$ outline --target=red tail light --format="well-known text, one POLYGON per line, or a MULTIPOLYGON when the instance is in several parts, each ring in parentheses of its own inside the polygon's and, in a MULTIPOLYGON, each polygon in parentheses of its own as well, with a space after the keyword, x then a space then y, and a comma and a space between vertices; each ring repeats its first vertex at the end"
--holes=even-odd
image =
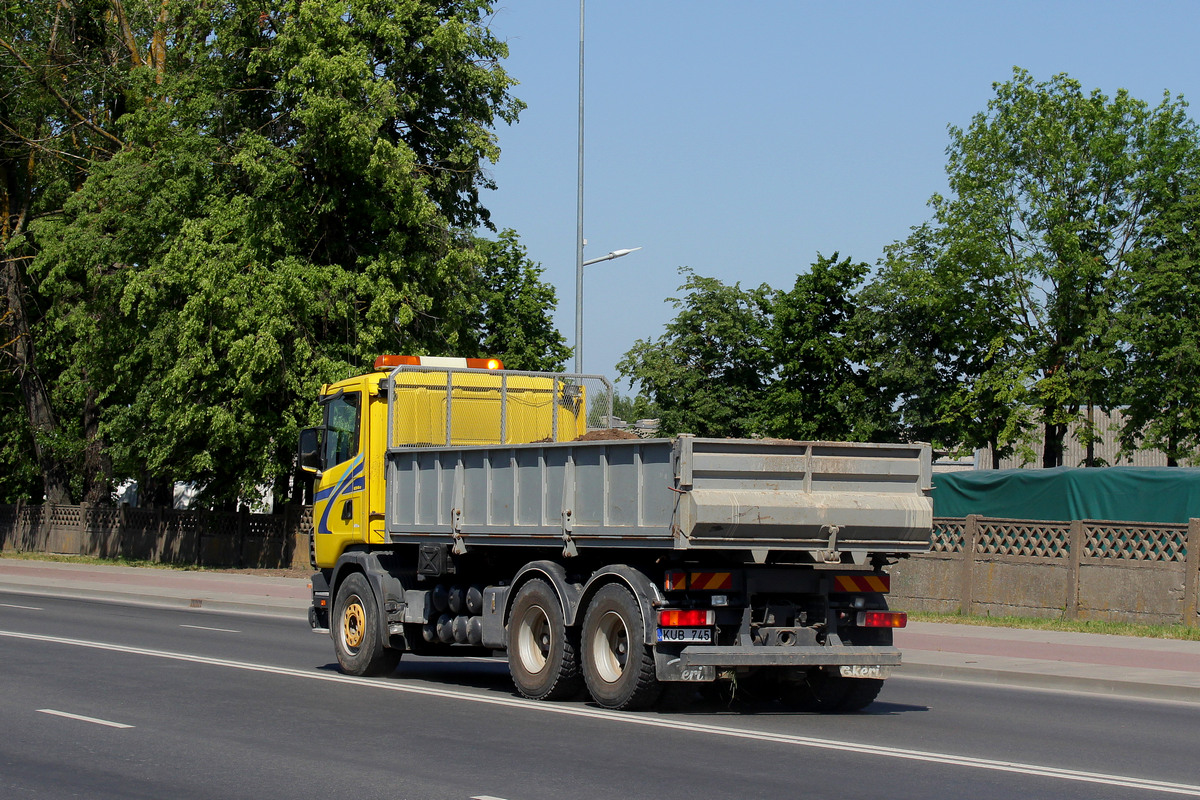
POLYGON ((882 628, 905 628, 907 621, 907 614, 903 612, 869 611, 860 611, 857 615, 857 623, 859 627, 882 628))
POLYGON ((707 627, 715 624, 715 614, 713 610, 661 609, 659 613, 659 627, 707 627))

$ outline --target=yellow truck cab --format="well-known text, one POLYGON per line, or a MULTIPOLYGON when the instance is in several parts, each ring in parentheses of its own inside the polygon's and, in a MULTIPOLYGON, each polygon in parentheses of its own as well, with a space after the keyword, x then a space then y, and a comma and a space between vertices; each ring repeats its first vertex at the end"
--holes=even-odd
POLYGON ((315 474, 313 521, 313 562, 317 568, 333 568, 346 548, 357 544, 380 545, 386 544, 384 458, 389 447, 476 446, 574 439, 587 432, 586 420, 580 411, 586 401, 570 406, 562 401, 571 391, 572 385, 556 386, 552 378, 522 373, 505 374, 499 359, 398 356, 380 356, 372 372, 321 387, 324 427, 303 433, 301 465, 315 474))

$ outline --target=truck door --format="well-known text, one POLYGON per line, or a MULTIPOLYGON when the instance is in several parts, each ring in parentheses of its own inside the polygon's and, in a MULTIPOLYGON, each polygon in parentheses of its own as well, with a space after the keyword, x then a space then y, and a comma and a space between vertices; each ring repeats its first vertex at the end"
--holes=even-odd
POLYGON ((365 464, 363 398, 360 391, 342 391, 324 400, 324 437, 322 457, 323 470, 314 492, 314 520, 316 557, 319 563, 331 563, 348 545, 366 539, 365 519, 367 502, 365 464))

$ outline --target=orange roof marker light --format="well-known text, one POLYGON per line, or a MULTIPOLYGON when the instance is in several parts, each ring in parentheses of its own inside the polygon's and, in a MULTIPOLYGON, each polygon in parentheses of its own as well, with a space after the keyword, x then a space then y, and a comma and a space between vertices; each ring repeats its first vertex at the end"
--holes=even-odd
POLYGON ((475 358, 420 356, 390 355, 381 355, 375 360, 374 367, 376 371, 389 370, 399 366, 418 366, 448 368, 466 368, 496 370, 504 370, 501 360, 494 358, 475 358))

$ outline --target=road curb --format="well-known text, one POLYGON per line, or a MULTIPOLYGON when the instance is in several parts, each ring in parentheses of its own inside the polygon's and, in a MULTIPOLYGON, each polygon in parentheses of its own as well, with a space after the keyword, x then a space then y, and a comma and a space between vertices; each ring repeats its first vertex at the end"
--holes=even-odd
POLYGON ((1184 686, 1073 675, 1054 675, 1028 671, 1019 671, 982 667, 974 667, 906 662, 894 675, 901 677, 1051 690, 1077 692, 1121 698, 1134 698, 1194 703, 1200 703, 1200 687, 1184 686))
POLYGON ((293 619, 307 623, 307 604, 301 605, 276 602, 258 602, 247 600, 222 600, 202 597, 198 598, 151 595, 144 593, 62 587, 53 588, 0 583, 0 590, 27 596, 62 597, 120 604, 199 611, 213 611, 279 618, 293 619))

